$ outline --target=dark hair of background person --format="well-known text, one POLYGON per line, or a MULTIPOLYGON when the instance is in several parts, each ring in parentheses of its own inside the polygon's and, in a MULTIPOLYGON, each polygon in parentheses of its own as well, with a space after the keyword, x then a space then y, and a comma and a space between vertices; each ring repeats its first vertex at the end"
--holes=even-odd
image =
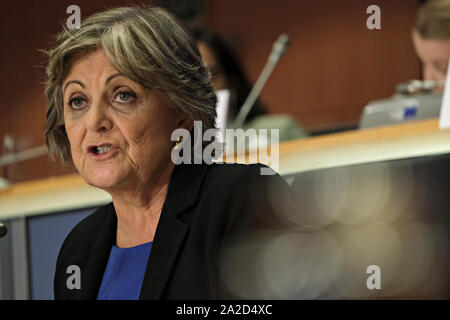
MULTIPOLYGON (((202 42, 208 46, 215 56, 220 66, 226 81, 227 87, 230 91, 229 110, 229 117, 234 120, 245 101, 251 90, 251 86, 238 59, 231 48, 221 36, 210 30, 197 28, 193 30, 193 35, 197 42, 202 42)), ((249 113, 245 121, 248 122, 260 115, 267 114, 267 110, 258 99, 249 113)), ((214 71, 212 75, 214 78, 214 71)))

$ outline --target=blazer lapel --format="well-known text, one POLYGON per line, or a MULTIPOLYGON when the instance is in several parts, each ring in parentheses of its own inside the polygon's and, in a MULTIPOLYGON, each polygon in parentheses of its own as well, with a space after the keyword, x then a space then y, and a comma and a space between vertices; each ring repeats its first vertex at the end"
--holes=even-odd
POLYGON ((77 298, 96 300, 103 276, 109 257, 111 248, 115 241, 117 222, 115 211, 112 202, 103 210, 106 210, 106 216, 94 239, 90 252, 78 259, 82 277, 82 286, 81 290, 72 290, 77 292, 77 298))
POLYGON ((166 213, 160 218, 151 251, 141 291, 140 299, 161 299, 170 274, 188 231, 188 226, 184 224, 176 217, 166 213))
POLYGON ((196 203, 203 179, 209 166, 205 164, 197 165, 188 165, 182 164, 175 166, 166 198, 161 214, 156 231, 146 271, 140 296, 140 299, 161 299, 168 281, 175 265, 178 256, 182 248, 189 230, 189 226, 181 220, 178 216, 196 203))

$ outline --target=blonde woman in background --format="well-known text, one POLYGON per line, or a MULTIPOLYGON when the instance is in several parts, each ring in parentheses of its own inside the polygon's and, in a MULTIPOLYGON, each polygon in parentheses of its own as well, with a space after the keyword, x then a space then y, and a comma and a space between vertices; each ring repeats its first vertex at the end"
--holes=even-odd
POLYGON ((423 80, 445 81, 447 72, 450 55, 450 0, 429 0, 419 7, 417 17, 412 32, 412 38, 415 50, 422 64, 422 74, 423 80))

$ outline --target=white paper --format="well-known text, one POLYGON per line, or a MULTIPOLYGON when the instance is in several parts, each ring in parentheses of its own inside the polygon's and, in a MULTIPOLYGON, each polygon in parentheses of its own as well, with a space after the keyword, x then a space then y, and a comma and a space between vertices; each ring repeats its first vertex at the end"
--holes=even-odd
POLYGON ((445 84, 444 92, 441 107, 440 115, 439 128, 441 129, 445 129, 450 128, 450 81, 447 80, 450 76, 450 60, 449 63, 447 72, 447 76, 445 84))
POLYGON ((228 106, 229 102, 230 92, 228 89, 224 89, 216 91, 217 101, 216 111, 217 115, 216 120, 216 126, 219 130, 218 136, 217 137, 219 142, 223 143, 224 141, 224 137, 227 123, 228 111, 228 106))

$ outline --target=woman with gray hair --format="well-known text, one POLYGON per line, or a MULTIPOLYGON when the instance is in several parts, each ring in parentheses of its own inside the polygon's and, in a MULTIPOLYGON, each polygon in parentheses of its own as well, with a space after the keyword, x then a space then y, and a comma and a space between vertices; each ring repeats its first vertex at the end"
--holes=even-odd
POLYGON ((55 299, 201 299, 243 297, 244 287, 236 291, 227 279, 244 278, 253 272, 254 260, 246 258, 245 263, 236 255, 232 258, 224 253, 257 230, 278 228, 282 223, 280 209, 290 203, 288 185, 277 175, 260 175, 263 165, 213 164, 176 164, 171 160, 172 149, 179 147, 171 139, 172 132, 178 129, 193 130, 194 120, 201 121, 203 131, 214 127, 216 99, 207 70, 189 33, 173 16, 160 8, 129 7, 112 9, 92 15, 83 21, 80 29, 65 30, 58 35, 53 48, 47 51, 48 57, 46 91, 48 106, 45 134, 50 153, 65 163, 70 161, 88 184, 106 191, 112 196, 112 203, 100 208, 77 225, 66 238, 58 256, 54 281, 55 299), (230 274, 231 270, 239 270, 238 274, 230 274))

